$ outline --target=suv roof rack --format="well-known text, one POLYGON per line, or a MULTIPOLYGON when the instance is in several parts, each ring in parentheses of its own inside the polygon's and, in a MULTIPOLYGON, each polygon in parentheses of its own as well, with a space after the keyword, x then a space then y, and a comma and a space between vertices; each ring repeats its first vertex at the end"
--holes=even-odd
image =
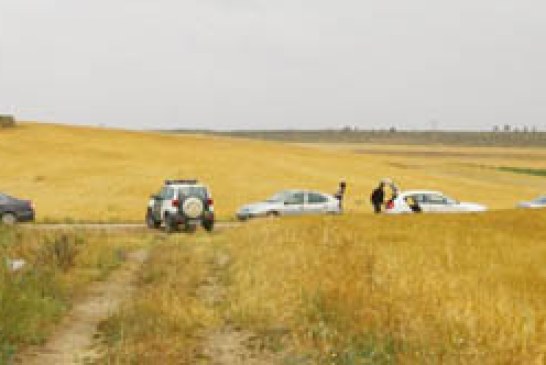
POLYGON ((165 180, 165 185, 183 184, 184 185, 193 185, 198 183, 198 180, 196 179, 174 179, 172 180, 165 180))

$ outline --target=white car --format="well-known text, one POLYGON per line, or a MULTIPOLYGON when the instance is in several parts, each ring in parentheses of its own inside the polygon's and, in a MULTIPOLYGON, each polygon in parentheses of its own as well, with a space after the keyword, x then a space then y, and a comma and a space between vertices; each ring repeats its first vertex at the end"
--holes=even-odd
POLYGON ((340 204, 338 200, 331 195, 313 191, 301 190, 286 190, 276 194, 267 200, 242 206, 237 213, 238 219, 243 220, 255 217, 288 215, 321 214, 337 214, 341 212, 340 204))
POLYGON ((537 198, 531 201, 524 202, 520 202, 517 206, 519 208, 546 208, 546 195, 537 198))
POLYGON ((396 199, 389 201, 386 205, 386 213, 392 214, 415 213, 419 212, 430 213, 451 213, 474 212, 483 212, 487 210, 486 206, 480 204, 467 202, 460 202, 447 196, 442 193, 437 191, 419 190, 406 191, 398 195, 396 199))

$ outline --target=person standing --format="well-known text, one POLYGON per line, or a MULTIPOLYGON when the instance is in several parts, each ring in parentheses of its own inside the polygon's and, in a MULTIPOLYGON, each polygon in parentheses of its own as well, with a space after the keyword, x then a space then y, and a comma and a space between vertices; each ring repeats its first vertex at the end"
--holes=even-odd
POLYGON ((382 206, 384 203, 385 194, 384 189, 385 184, 382 181, 377 188, 373 190, 370 199, 372 204, 374 208, 374 212, 377 214, 381 213, 382 209, 382 206))
POLYGON ((339 184, 338 190, 337 191, 334 196, 338 201, 340 210, 343 210, 343 203, 344 197, 346 190, 346 184, 345 180, 342 180, 339 184))

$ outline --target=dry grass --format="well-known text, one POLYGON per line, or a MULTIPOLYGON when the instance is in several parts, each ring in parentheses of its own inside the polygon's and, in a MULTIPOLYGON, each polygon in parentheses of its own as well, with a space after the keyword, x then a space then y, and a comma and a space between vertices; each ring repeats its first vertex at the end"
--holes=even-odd
POLYGON ((401 217, 358 215, 338 217, 313 217, 256 221, 216 235, 176 236, 155 246, 151 259, 142 270, 139 295, 103 325, 110 363, 214 363, 214 359, 202 355, 204 332, 227 326, 252 333, 259 343, 256 347, 275 354, 278 364, 437 364, 496 364, 500 363, 543 364, 546 354, 546 211, 519 211, 488 214, 435 216, 418 215, 401 217), (199 294, 199 287, 209 278, 214 267, 214 258, 228 254, 231 258, 222 275, 226 298, 218 305, 212 305, 199 294))
POLYGON ((125 304, 118 314, 111 317, 100 326, 106 350, 102 363, 129 364, 193 364, 197 361, 200 344, 199 333, 209 327, 216 326, 220 320, 219 312, 199 299, 197 291, 200 285, 209 276, 210 264, 218 247, 211 240, 211 236, 203 234, 193 238, 193 244, 184 236, 173 237, 156 241, 150 255, 139 276, 138 293, 132 300, 125 304))
MULTIPOLYGON (((392 176, 405 188, 439 189, 461 200, 479 201, 495 208, 509 208, 520 200, 546 191, 546 179, 487 168, 497 166, 544 169, 543 150, 522 150, 451 148, 448 155, 431 159, 420 153, 403 154, 418 147, 393 146, 399 153, 360 154, 345 146, 311 148, 302 146, 206 136, 181 136, 32 124, 23 124, 17 129, 0 131, 1 190, 35 200, 41 220, 79 220, 112 221, 141 220, 148 195, 160 186, 165 177, 197 177, 211 185, 220 218, 229 218, 240 204, 268 196, 281 188, 304 187, 333 191, 341 176, 349 182, 348 214, 341 217, 312 217, 251 222, 241 228, 213 235, 175 236, 158 243, 141 276, 140 289, 134 301, 102 325, 109 351, 105 360, 117 363, 156 363, 191 362, 200 351, 199 331, 229 324, 253 331, 271 351, 279 351, 287 364, 429 363, 544 363, 546 336, 546 212, 510 210, 477 215, 378 217, 368 214, 367 195, 381 177, 392 176), (227 305, 208 305, 195 291, 210 274, 212 258, 226 250, 233 262, 226 270, 227 305)), ((60 287, 77 287, 78 283, 100 276, 101 250, 75 259, 79 275, 67 276, 61 272, 54 283, 60 287)))
POLYGON ((267 333, 276 328, 287 328, 291 334, 289 352, 307 355, 308 363, 341 364, 374 363, 510 363, 541 364, 545 360, 546 348, 546 212, 514 212, 469 216, 432 216, 376 217, 361 216, 296 219, 260 223, 229 233, 233 257, 237 258, 231 270, 231 314, 238 323, 261 333, 267 333))
MULTIPOLYGON (((0 151, 2 191, 32 199, 36 203, 39 221, 85 220, 90 221, 142 221, 149 194, 157 190, 166 177, 197 177, 210 185, 213 192, 219 217, 224 219, 233 217, 234 211, 243 203, 265 198, 282 188, 305 187, 334 192, 340 178, 346 178, 349 185, 347 208, 357 212, 369 212, 368 195, 381 177, 392 176, 405 188, 428 188, 441 190, 461 200, 476 200, 497 208, 513 207, 517 201, 532 197, 546 190, 546 180, 540 177, 522 176, 460 163, 460 158, 430 159, 425 156, 412 156, 395 155, 387 156, 358 154, 349 149, 317 149, 286 144, 209 136, 184 136, 22 123, 18 128, 0 131, 0 151)), ((516 161, 507 161, 504 149, 491 150, 498 158, 486 158, 489 165, 544 168, 544 161, 518 156, 516 161)), ((462 147, 455 150, 472 154, 476 149, 462 147)), ((400 150, 415 148, 396 146, 400 150)))

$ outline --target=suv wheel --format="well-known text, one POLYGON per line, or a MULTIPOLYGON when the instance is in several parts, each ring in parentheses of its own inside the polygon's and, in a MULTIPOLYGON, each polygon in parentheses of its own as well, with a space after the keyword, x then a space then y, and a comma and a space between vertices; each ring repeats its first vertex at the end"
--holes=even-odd
POLYGON ((156 221, 153 216, 153 213, 149 210, 148 209, 145 220, 147 227, 152 229, 156 228, 156 229, 160 227, 161 223, 161 222, 156 221))
POLYGON ((214 227, 214 220, 207 220, 203 221, 203 227, 206 231, 210 232, 213 231, 214 227))
POLYGON ((171 216, 167 215, 165 218, 165 229, 167 233, 173 233, 177 231, 178 229, 178 224, 175 218, 171 216))
POLYGON ((14 225, 16 222, 17 224, 17 217, 12 213, 7 212, 9 213, 4 213, 1 217, 1 222, 5 225, 14 225))

